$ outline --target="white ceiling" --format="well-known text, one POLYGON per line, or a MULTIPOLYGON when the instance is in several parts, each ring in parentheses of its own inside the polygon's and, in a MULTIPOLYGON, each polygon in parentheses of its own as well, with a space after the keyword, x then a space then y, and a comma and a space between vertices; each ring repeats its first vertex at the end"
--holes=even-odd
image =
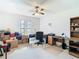
POLYGON ((36 1, 36 3, 40 5, 44 7, 49 11, 51 12, 52 11, 54 13, 60 12, 72 9, 79 8, 79 0, 6 0, 9 1, 19 4, 24 4, 28 6, 33 8, 33 6, 35 3, 34 1, 36 1))
POLYGON ((79 0, 12 0, 15 1, 18 3, 18 2, 21 3, 25 4, 29 6, 33 6, 35 4, 34 1, 38 4, 39 4, 47 9, 48 11, 52 11, 54 13, 68 10, 76 8, 79 8, 79 0))

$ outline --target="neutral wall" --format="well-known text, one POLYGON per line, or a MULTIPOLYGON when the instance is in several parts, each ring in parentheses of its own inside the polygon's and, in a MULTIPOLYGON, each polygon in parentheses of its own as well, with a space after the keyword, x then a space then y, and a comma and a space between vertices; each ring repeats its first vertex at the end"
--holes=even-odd
POLYGON ((25 19, 28 19, 28 18, 31 19, 33 21, 33 24, 38 24, 38 26, 35 25, 35 26, 32 27, 34 28, 33 33, 36 30, 40 29, 36 27, 39 27, 39 24, 40 22, 39 21, 35 21, 36 20, 40 18, 30 16, 33 14, 26 10, 31 10, 30 7, 26 6, 26 5, 19 2, 19 0, 18 0, 18 2, 15 3, 15 2, 13 2, 11 0, 0 0, 0 31, 1 29, 5 29, 6 30, 7 28, 10 28, 13 33, 14 31, 20 31, 20 28, 19 28, 19 22, 21 19, 24 19, 25 16, 25 19), (38 29, 35 29, 35 27, 38 29), (34 21, 35 21, 35 22, 34 21), (39 22, 39 23, 38 22, 39 22))
POLYGON ((4 13, 0 12, 0 30, 6 30, 8 28, 12 29, 10 30, 13 31, 18 31, 18 17, 15 15, 7 13, 4 13))
POLYGON ((77 9, 74 9, 62 12, 55 14, 52 13, 44 16, 44 17, 41 18, 41 22, 39 23, 41 23, 40 28, 40 30, 45 31, 43 32, 47 34, 48 33, 55 33, 57 35, 61 35, 61 33, 65 33, 69 38, 70 36, 70 18, 73 17, 79 16, 79 10, 78 12, 79 8, 75 8, 77 9), (51 25, 48 24, 51 23, 51 25))
MULTIPOLYGON (((9 29, 13 32, 20 32, 20 21, 22 20, 26 20, 26 24, 29 20, 30 21, 32 26, 31 27, 31 33, 34 33, 39 30, 40 26, 40 18, 39 18, 28 16, 16 14, 8 13, 3 12, 5 13, 1 12, 0 13, 0 30, 5 30, 9 28, 11 28, 9 29)), ((26 30, 27 30, 27 29, 26 28, 26 30)))

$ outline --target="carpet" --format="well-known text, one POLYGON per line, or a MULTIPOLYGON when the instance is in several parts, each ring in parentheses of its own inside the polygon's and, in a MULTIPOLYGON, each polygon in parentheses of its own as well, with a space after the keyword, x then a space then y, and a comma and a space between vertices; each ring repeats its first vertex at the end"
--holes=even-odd
MULTIPOLYGON (((56 55, 57 54, 52 53, 52 54, 44 49, 39 47, 26 47, 19 49, 15 50, 12 54, 8 55, 8 58, 6 59, 78 59, 66 53, 66 51, 56 55)), ((52 48, 52 50, 53 50, 53 49, 52 48)))
POLYGON ((17 50, 8 56, 8 59, 57 59, 56 56, 54 56, 49 53, 45 51, 41 48, 37 48, 29 47, 28 48, 26 47, 18 50, 17 50))

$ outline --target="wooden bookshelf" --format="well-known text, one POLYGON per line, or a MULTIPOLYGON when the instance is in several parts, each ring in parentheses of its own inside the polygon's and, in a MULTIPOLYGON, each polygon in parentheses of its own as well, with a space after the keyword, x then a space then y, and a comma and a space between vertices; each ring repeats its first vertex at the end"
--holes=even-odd
POLYGON ((77 48, 79 48, 79 46, 74 46, 70 45, 70 47, 77 48))
POLYGON ((69 54, 73 55, 74 56, 79 58, 79 51, 76 49, 79 49, 79 43, 77 46, 76 42, 77 44, 79 41, 79 17, 73 17, 75 18, 71 18, 70 21, 70 35, 71 37, 70 42, 71 42, 73 43, 69 43, 69 54))
POLYGON ((79 58, 79 53, 77 52, 69 52, 70 55, 74 56, 79 58))
POLYGON ((76 42, 78 42, 79 40, 79 38, 77 37, 71 37, 71 39, 69 40, 76 42))

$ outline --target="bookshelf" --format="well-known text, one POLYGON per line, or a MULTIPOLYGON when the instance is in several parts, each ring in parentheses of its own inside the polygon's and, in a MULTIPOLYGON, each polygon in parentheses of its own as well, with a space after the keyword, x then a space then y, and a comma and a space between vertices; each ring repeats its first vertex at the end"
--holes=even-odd
POLYGON ((70 54, 74 56, 79 58, 79 17, 73 17, 75 18, 71 18, 70 21, 70 34, 71 38, 69 42, 69 54, 70 54))

